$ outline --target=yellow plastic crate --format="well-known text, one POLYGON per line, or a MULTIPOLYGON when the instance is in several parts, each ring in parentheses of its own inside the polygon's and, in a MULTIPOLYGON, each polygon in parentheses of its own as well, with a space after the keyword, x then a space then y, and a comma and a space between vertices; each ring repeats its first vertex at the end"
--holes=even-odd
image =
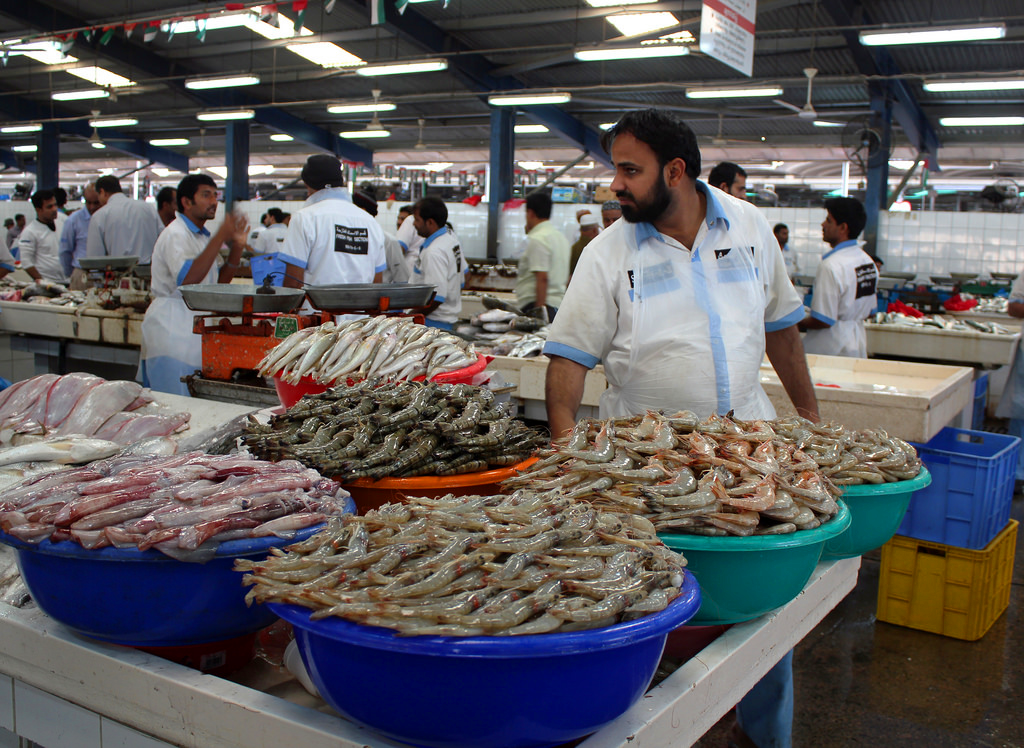
POLYGON ((896 535, 883 546, 877 606, 877 620, 969 641, 980 639, 1008 607, 1018 523, 1013 519, 983 550, 972 550, 896 535))

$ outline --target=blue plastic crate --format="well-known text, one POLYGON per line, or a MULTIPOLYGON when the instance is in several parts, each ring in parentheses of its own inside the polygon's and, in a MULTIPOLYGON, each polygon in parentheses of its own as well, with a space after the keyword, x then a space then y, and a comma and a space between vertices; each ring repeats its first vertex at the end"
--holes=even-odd
POLYGON ((946 427, 925 445, 914 444, 932 476, 932 485, 915 493, 899 530, 899 535, 975 550, 984 548, 1006 525, 1009 520, 1020 441, 1014 436, 946 427))
POLYGON ((984 425, 986 410, 988 383, 988 372, 982 372, 975 381, 974 401, 972 420, 972 429, 976 430, 982 430, 984 425))
POLYGON ((285 263, 279 259, 277 253, 270 253, 263 255, 258 255, 251 257, 249 261, 253 280, 256 285, 262 285, 264 278, 271 275, 271 285, 278 286, 282 286, 285 272, 285 263))

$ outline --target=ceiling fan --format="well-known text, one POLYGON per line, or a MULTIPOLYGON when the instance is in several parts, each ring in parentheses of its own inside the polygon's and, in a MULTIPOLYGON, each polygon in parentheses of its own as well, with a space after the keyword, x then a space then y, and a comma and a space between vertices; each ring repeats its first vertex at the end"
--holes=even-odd
POLYGON ((413 147, 413 149, 419 151, 441 149, 454 147, 450 144, 428 144, 424 143, 424 129, 426 122, 425 118, 420 118, 417 120, 418 130, 418 138, 416 143, 413 147))
POLYGON ((758 141, 755 141, 724 137, 723 132, 724 114, 720 112, 718 115, 718 127, 716 135, 711 138, 711 144, 717 146, 722 147, 731 144, 756 144, 758 141))
POLYGON ((801 108, 780 99, 773 99, 774 103, 794 111, 799 118, 809 121, 814 121, 817 117, 817 113, 812 104, 812 98, 813 80, 818 72, 817 68, 807 67, 802 70, 808 81, 806 101, 803 107, 801 108))

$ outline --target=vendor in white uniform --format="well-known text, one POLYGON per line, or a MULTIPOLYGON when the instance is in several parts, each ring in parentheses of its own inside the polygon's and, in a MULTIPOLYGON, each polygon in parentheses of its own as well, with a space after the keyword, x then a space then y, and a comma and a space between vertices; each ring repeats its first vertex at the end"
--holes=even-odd
POLYGON ((431 285, 437 290, 425 320, 427 326, 450 330, 462 311, 461 292, 463 280, 463 266, 458 236, 447 226, 448 212, 443 200, 436 197, 424 197, 415 204, 414 219, 417 232, 424 240, 417 259, 412 283, 431 285))
POLYGON ((45 280, 63 284, 68 282, 59 257, 60 248, 59 244, 60 238, 56 220, 58 212, 56 198, 53 190, 46 189, 37 191, 30 197, 37 217, 25 227, 18 239, 18 246, 23 269, 36 281, 45 280))
POLYGON ((250 239, 252 251, 256 254, 267 254, 279 251, 282 247, 287 233, 288 228, 285 223, 285 213, 279 208, 270 208, 266 214, 266 224, 253 241, 252 235, 254 232, 250 231, 250 239))
POLYGON ((800 329, 808 331, 804 341, 804 348, 808 353, 867 358, 864 320, 877 310, 876 291, 878 272, 872 258, 855 242, 866 224, 866 215, 862 204, 853 197, 837 197, 825 201, 826 217, 822 224, 823 240, 832 248, 823 255, 815 277, 810 314, 800 325, 800 329))
POLYGON ((218 205, 216 185, 210 176, 189 174, 181 181, 177 189, 178 216, 161 233, 153 249, 151 290, 154 298, 147 311, 142 326, 144 355, 140 368, 141 383, 155 390, 188 396, 189 391, 181 379, 202 368, 201 337, 193 332, 194 313, 186 307, 179 290, 180 285, 230 283, 236 272, 248 235, 248 221, 243 217, 226 212, 223 222, 213 235, 204 224, 215 217, 218 205), (222 262, 219 252, 224 243, 229 243, 230 251, 227 262, 222 262))
POLYGON ((404 251, 404 262, 411 276, 414 272, 416 262, 424 242, 424 238, 417 233, 412 212, 415 206, 410 206, 410 213, 399 223, 396 237, 404 251))
MULTIPOLYGON (((617 172, 611 186, 621 205, 623 217, 593 240, 581 256, 543 351, 550 359, 546 382, 546 406, 552 436, 563 436, 574 426, 587 371, 601 361, 610 386, 600 400, 601 418, 635 416, 649 409, 690 409, 702 417, 733 410, 740 419, 772 419, 776 413, 760 385, 759 369, 765 350, 800 415, 817 420, 817 404, 796 325, 803 317, 802 303, 786 276, 782 255, 766 220, 757 208, 699 181, 700 155, 695 135, 687 125, 668 112, 647 110, 628 113, 602 137, 617 172)), ((788 746, 792 719, 792 655, 786 655, 743 700, 737 709, 740 725, 758 746, 788 746)))
POLYGON ((309 195, 303 207, 292 216, 285 242, 280 246, 279 259, 286 263, 284 286, 302 287, 303 283, 316 286, 337 284, 380 283, 386 264, 383 231, 375 219, 354 205, 346 189, 340 161, 333 155, 318 154, 308 157, 301 174, 309 195))
MULTIPOLYGON (((995 413, 996 418, 1009 418, 1008 433, 1024 440, 1024 346, 1018 345, 1014 361, 995 413)), ((1011 288, 1007 310, 1009 316, 1019 319, 1024 318, 1024 271, 1015 279, 1011 288)), ((1019 452, 1015 478, 1015 493, 1020 493, 1024 476, 1024 448, 1019 452)))

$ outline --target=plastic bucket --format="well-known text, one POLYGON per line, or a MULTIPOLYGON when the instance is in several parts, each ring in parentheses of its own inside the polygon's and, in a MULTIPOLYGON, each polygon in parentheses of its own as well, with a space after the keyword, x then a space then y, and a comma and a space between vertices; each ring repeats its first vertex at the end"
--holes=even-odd
POLYGON ((923 466, 919 475, 910 480, 879 484, 852 485, 843 487, 843 500, 848 506, 851 516, 850 527, 840 535, 827 541, 822 552, 822 560, 839 559, 855 557, 882 546, 895 534, 903 519, 915 491, 925 488, 931 483, 931 475, 923 466))
POLYGON ((825 542, 839 535, 850 526, 850 513, 844 502, 839 500, 840 511, 830 520, 818 528, 781 535, 711 537, 695 535, 659 533, 659 537, 672 549, 683 553, 687 560, 687 569, 693 572, 701 586, 702 606, 691 622, 702 625, 737 623, 750 620, 786 604, 797 596, 810 578, 818 562, 825 542))
POLYGON ((500 483, 515 476, 536 462, 537 458, 531 457, 513 466, 447 476, 422 476, 406 478, 385 478, 377 480, 361 479, 342 485, 350 494, 357 508, 357 513, 363 514, 386 503, 404 502, 407 496, 435 498, 450 494, 458 496, 465 495, 492 495, 500 493, 500 483))
POLYGON ((254 659, 257 633, 253 632, 224 641, 176 646, 139 646, 135 648, 208 674, 220 676, 227 675, 240 669, 254 659))
POLYGON ((401 636, 390 630, 366 626, 335 618, 310 621, 310 611, 296 606, 270 604, 276 614, 293 624, 300 653, 312 680, 327 703, 347 718, 398 741, 436 748, 522 748, 558 745, 591 733, 617 718, 642 696, 649 685, 663 651, 666 635, 689 619, 700 606, 700 592, 692 574, 686 572, 682 594, 663 611, 629 622, 595 630, 526 636, 457 637, 401 636), (441 687, 409 687, 433 682, 441 687))

